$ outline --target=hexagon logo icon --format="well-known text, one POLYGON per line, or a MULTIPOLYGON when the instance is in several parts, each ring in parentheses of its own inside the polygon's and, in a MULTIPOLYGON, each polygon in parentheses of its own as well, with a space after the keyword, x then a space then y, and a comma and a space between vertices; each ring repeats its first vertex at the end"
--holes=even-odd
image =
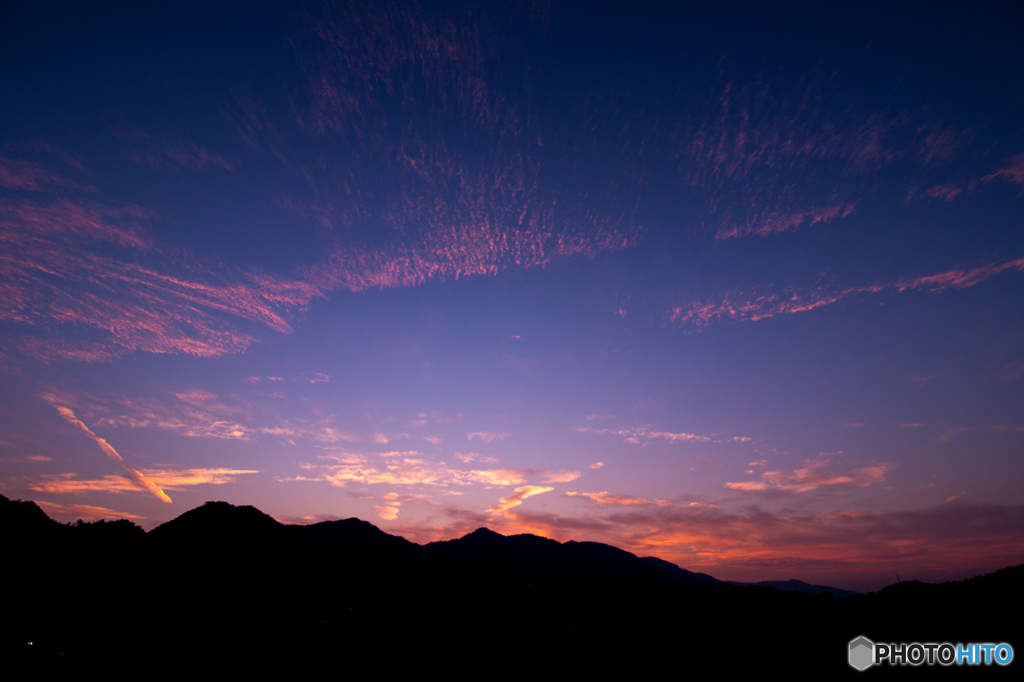
POLYGON ((873 664, 874 652, 873 653, 874 646, 873 642, 862 636, 861 636, 849 642, 848 662, 851 666, 860 671, 865 670, 873 664))

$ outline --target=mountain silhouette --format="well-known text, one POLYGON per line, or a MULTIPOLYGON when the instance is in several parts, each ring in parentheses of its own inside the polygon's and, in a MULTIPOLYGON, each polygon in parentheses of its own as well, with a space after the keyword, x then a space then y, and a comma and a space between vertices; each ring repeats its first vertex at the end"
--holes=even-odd
POLYGON ((790 651, 789 668, 829 676, 851 672, 844 656, 847 643, 861 634, 876 641, 1022 642, 1018 613, 1023 604, 1024 564, 965 581, 935 584, 904 581, 875 593, 835 599, 830 589, 793 581, 746 586, 731 585, 653 557, 640 558, 619 548, 592 542, 560 542, 528 534, 504 536, 483 527, 461 538, 419 545, 386 533, 366 521, 350 519, 299 526, 282 524, 256 508, 211 501, 147 532, 128 521, 62 524, 49 519, 36 504, 0 498, 0 526, 5 542, 6 595, 0 653, 10 669, 73 673, 87 669, 143 669, 160 660, 163 670, 190 674, 201 665, 235 674, 242 670, 265 675, 271 665, 312 674, 328 670, 360 674, 419 674, 432 667, 464 675, 499 677, 542 665, 546 675, 608 675, 617 670, 661 674, 729 669, 758 673, 782 651, 790 651))

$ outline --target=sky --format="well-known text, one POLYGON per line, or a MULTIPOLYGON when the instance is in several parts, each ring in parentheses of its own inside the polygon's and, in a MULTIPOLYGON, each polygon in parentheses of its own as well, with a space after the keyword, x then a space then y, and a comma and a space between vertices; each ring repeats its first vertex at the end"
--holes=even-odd
POLYGON ((210 499, 253 505, 286 524, 358 517, 418 543, 454 538, 478 528, 608 544, 730 580, 794 579, 870 591, 901 579, 954 580, 1024 562, 1024 14, 1012 3, 809 4, 454 2, 430 3, 4 3, 0 21, 0 494, 36 502, 58 521, 129 518, 148 530, 210 499))

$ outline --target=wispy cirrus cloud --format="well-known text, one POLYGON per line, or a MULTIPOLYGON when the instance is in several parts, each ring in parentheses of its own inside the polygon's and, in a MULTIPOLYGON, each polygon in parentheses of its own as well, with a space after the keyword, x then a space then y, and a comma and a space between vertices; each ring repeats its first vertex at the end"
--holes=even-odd
POLYGON ((571 492, 565 492, 562 496, 571 497, 578 497, 587 498, 598 504, 606 505, 625 506, 649 505, 668 506, 667 502, 663 500, 650 500, 633 496, 611 494, 607 492, 593 492, 589 493, 571 492))
POLYGON ((720 84, 714 101, 696 103, 693 110, 705 112, 702 120, 679 137, 685 141, 677 151, 684 180, 704 203, 704 224, 718 240, 783 233, 847 218, 854 211, 861 188, 861 177, 890 163, 904 153, 895 142, 894 133, 901 125, 898 117, 869 113, 840 112, 827 101, 838 98, 837 93, 829 92, 823 81, 798 83, 729 81, 720 84))
MULTIPOLYGON (((309 210, 319 223, 377 236, 373 242, 341 244, 326 263, 308 269, 309 280, 328 290, 361 290, 416 285, 431 280, 495 274, 507 269, 542 267, 561 259, 623 249, 637 242, 641 230, 632 217, 642 182, 624 172, 620 151, 608 176, 593 178, 592 169, 561 168, 561 183, 543 182, 545 145, 536 117, 531 117, 530 70, 511 81, 494 70, 497 63, 514 64, 494 56, 519 53, 522 39, 540 44, 544 29, 534 20, 501 7, 467 15, 453 5, 445 18, 412 5, 369 8, 358 3, 340 3, 310 13, 308 30, 295 35, 292 42, 307 81, 294 102, 300 134, 346 158, 360 158, 361 171, 333 178, 308 170, 310 182, 340 184, 345 202, 309 210), (610 190, 597 202, 595 183, 610 190), (510 41, 510 26, 522 29, 510 41), (466 135, 477 142, 470 148, 465 145, 466 135)), ((277 148, 288 134, 268 116, 266 108, 242 94, 230 115, 243 140, 256 149, 277 148)))
POLYGON ((307 439, 326 444, 334 444, 342 442, 361 442, 385 444, 398 440, 410 438, 409 434, 400 432, 366 432, 349 429, 338 428, 333 425, 334 417, 330 416, 325 418, 316 420, 301 419, 281 420, 273 426, 260 427, 254 430, 259 433, 283 438, 293 444, 297 438, 307 439))
POLYGON ((716 299, 699 302, 694 302, 671 309, 669 319, 681 326, 692 325, 700 327, 723 320, 756 321, 773 317, 777 315, 804 312, 834 303, 849 295, 859 293, 876 293, 886 288, 879 284, 865 287, 852 287, 834 290, 819 286, 806 293, 791 288, 781 293, 754 294, 743 292, 726 292, 716 299))
POLYGON ((728 482, 724 485, 728 489, 747 492, 777 490, 799 493, 807 492, 824 487, 834 490, 843 488, 864 487, 886 480, 886 475, 896 467, 892 463, 882 463, 874 466, 855 469, 841 473, 831 473, 826 468, 831 462, 825 458, 805 461, 804 466, 790 472, 780 471, 766 471, 761 474, 760 480, 737 482, 728 482))
POLYGON ((121 140, 120 148, 125 157, 134 163, 145 166, 153 170, 181 167, 193 170, 201 170, 207 167, 218 167, 224 170, 233 170, 233 165, 221 155, 212 152, 193 143, 180 139, 173 140, 153 135, 137 128, 114 130, 115 136, 121 140))
MULTIPOLYGON (((686 442, 709 443, 734 442, 749 442, 754 439, 747 437, 724 437, 717 434, 698 434, 683 432, 675 432, 665 431, 651 425, 633 427, 601 428, 589 426, 575 428, 574 430, 581 433, 604 434, 610 434, 620 436, 628 443, 646 445, 656 440, 662 440, 670 442, 686 442)), ((591 466, 591 468, 599 468, 603 463, 595 463, 600 466, 591 466)))
POLYGON ((93 192, 98 191, 93 187, 85 183, 72 180, 59 173, 54 172, 39 164, 23 160, 0 156, 0 187, 23 191, 41 191, 54 188, 63 188, 93 192))
POLYGON ((955 268, 931 275, 904 278, 894 283, 878 283, 866 286, 846 287, 817 286, 805 291, 790 286, 781 293, 727 292, 714 299, 682 305, 669 311, 669 320, 682 326, 689 325, 700 327, 719 321, 757 321, 787 314, 806 312, 835 303, 849 296, 857 294, 877 294, 887 290, 899 293, 915 290, 937 293, 949 289, 962 289, 974 286, 992 277, 1011 271, 1024 271, 1024 257, 1013 261, 994 262, 971 268, 955 268))
POLYGON ((972 268, 956 268, 932 275, 917 277, 910 277, 902 279, 894 285, 897 291, 901 292, 911 289, 921 289, 934 292, 939 292, 951 288, 962 289, 974 286, 989 278, 1008 271, 1024 271, 1024 257, 1011 261, 990 263, 972 268))
POLYGON ((174 401, 161 400, 154 398, 131 398, 125 397, 103 400, 91 400, 88 404, 87 413, 95 427, 122 428, 145 428, 165 430, 184 436, 225 440, 251 440, 256 430, 242 423, 249 420, 247 412, 243 405, 229 405, 210 392, 198 390, 173 393, 174 401))
POLYGON ((812 227, 817 224, 829 222, 847 217, 855 210, 855 203, 841 203, 821 208, 813 207, 786 213, 775 211, 761 217, 756 221, 742 225, 733 224, 722 228, 715 234, 715 240, 722 240, 746 236, 766 236, 777 233, 795 231, 805 226, 812 227))
POLYGON ((258 339, 253 333, 240 330, 244 322, 286 334, 292 330, 288 318, 304 309, 310 298, 320 295, 316 287, 298 281, 276 278, 256 271, 240 272, 226 266, 206 264, 183 250, 156 243, 143 226, 154 217, 151 211, 135 206, 114 207, 58 197, 46 203, 27 200, 0 200, 0 293, 9 303, 0 312, 0 321, 8 323, 12 346, 40 360, 107 361, 130 352, 183 353, 206 357, 242 352, 258 339))
MULTIPOLYGON (((1006 182, 1024 187, 1024 152, 1005 159, 1001 167, 983 176, 966 180, 950 181, 932 186, 923 192, 926 196, 935 199, 951 202, 961 196, 975 194, 983 183, 987 184, 996 181, 1006 182)), ((907 199, 913 198, 913 190, 907 199)))
POLYGON ((1004 166, 987 175, 982 178, 982 182, 987 182, 995 180, 1001 180, 1019 185, 1024 186, 1024 152, 1007 159, 1004 166))

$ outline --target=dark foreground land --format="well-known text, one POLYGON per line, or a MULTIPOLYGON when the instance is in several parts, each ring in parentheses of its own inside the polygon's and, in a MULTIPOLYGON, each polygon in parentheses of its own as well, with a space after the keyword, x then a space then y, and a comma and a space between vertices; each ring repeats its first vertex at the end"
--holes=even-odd
POLYGON ((839 675, 1017 677, 1024 660, 1001 666, 872 667, 860 674, 847 664, 847 643, 861 634, 877 642, 1007 642, 1015 647, 1015 659, 1024 655, 1021 621, 1023 565, 966 581, 938 584, 903 582, 872 594, 845 597, 731 585, 598 543, 561 543, 530 535, 505 537, 483 529, 456 540, 419 546, 356 519, 286 527, 254 508, 209 502, 148 533, 128 522, 65 525, 52 521, 33 503, 0 499, 3 570, 2 654, 5 668, 70 673, 90 669, 120 677, 225 671, 331 672, 333 678, 372 674, 488 678, 661 674, 677 679, 715 672, 724 677, 735 671, 829 678, 839 675))

